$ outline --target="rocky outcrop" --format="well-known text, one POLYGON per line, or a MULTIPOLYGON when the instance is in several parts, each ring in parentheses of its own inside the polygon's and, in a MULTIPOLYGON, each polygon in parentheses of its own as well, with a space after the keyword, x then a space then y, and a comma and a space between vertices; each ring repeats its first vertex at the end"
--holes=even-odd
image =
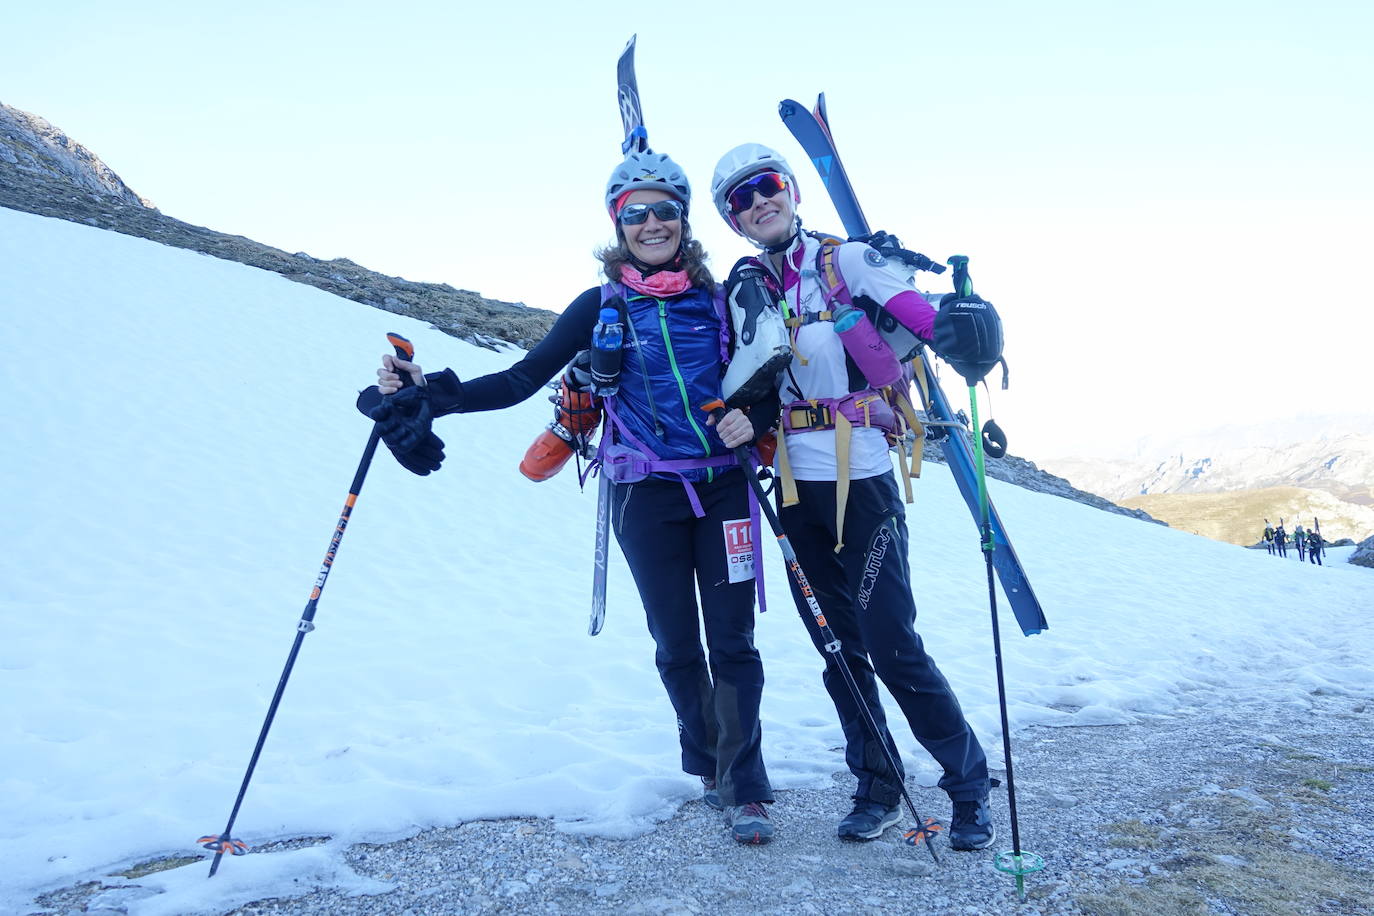
POLYGON ((288 253, 241 236, 229 235, 167 217, 130 189, 99 158, 42 119, 0 103, 0 206, 122 233, 260 268, 372 307, 423 320, 446 333, 484 347, 495 348, 504 341, 526 349, 541 340, 557 317, 554 313, 516 303, 502 302, 444 284, 418 283, 373 272, 345 258, 323 261, 302 253, 288 253))
POLYGON ((0 163, 21 175, 25 174, 90 192, 138 207, 153 206, 127 187, 121 179, 93 153, 42 118, 0 103, 0 163))
POLYGON ((1372 568, 1374 568, 1374 536, 1371 536, 1360 543, 1347 562, 1357 565, 1372 568))

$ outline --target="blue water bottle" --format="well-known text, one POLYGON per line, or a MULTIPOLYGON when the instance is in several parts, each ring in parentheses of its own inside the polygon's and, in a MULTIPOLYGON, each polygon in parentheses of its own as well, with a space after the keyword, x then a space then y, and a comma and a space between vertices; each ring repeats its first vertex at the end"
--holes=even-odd
POLYGON ((599 397, 613 396, 618 390, 618 382, 621 365, 624 331, 618 311, 607 306, 601 310, 598 322, 594 329, 592 337, 591 370, 593 392, 599 397))

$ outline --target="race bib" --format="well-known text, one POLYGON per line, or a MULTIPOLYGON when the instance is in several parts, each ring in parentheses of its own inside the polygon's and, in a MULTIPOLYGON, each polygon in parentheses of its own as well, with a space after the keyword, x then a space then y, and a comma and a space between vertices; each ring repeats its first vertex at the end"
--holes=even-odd
POLYGON ((725 547, 729 581, 731 584, 755 579, 755 554, 751 522, 748 518, 739 520, 728 520, 723 522, 723 538, 725 547))

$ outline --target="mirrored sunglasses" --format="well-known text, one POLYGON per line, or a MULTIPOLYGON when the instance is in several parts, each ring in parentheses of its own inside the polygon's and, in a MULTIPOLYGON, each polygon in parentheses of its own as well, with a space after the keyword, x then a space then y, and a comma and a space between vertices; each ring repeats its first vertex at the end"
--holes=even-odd
POLYGON ((680 220, 684 212, 684 208, 681 202, 669 199, 650 203, 636 203, 628 204, 621 209, 617 216, 619 222, 623 225, 638 225, 646 222, 651 211, 660 222, 670 222, 680 220))
POLYGON ((754 195, 756 191, 765 199, 770 199, 789 187, 786 175, 774 172, 767 172, 752 177, 734 188, 728 196, 727 201, 731 214, 738 214, 748 210, 753 205, 754 195))

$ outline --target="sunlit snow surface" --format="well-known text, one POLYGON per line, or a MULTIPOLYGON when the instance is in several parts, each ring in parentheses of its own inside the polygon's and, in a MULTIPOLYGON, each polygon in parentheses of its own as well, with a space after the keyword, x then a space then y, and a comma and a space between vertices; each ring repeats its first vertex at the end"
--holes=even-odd
MULTIPOLYGON (((352 407, 394 329, 415 341, 421 364, 469 377, 509 366, 519 355, 478 349, 425 326, 239 265, 61 221, 0 210, 4 418, 0 616, 0 912, 20 911, 35 894, 160 856, 196 854, 196 837, 222 831, 370 428, 352 407)), ((378 453, 233 833, 252 844, 296 836, 333 836, 326 846, 229 860, 211 882, 204 862, 138 880, 142 891, 106 890, 133 915, 210 911, 325 885, 365 894, 387 889, 350 871, 340 854, 350 841, 396 838, 428 826, 502 816, 551 816, 563 830, 624 837, 649 830, 700 790, 679 768, 674 718, 652 663, 653 649, 627 569, 613 556, 606 631, 586 637, 595 496, 579 492, 573 472, 536 486, 515 471, 523 451, 551 413, 542 396, 506 411, 439 420, 450 456, 439 474, 419 479, 378 453)), ((1045 609, 1051 629, 1024 639, 1004 606, 1001 620, 1012 726, 1113 724, 1227 700, 1231 690, 1268 695, 1300 714, 1314 691, 1374 697, 1370 611, 1374 577, 1334 549, 1323 569, 1222 544, 993 482, 990 490, 1045 609)), ((928 464, 909 515, 922 633, 992 757, 1001 755, 985 574, 976 531, 945 467, 928 464)), ((764 537, 769 605, 756 633, 768 677, 763 706, 765 758, 775 787, 822 786, 842 767, 840 730, 819 678, 822 665, 791 608, 776 548, 764 537)), ((904 727, 894 728, 911 774, 928 787, 939 775, 904 727)))

